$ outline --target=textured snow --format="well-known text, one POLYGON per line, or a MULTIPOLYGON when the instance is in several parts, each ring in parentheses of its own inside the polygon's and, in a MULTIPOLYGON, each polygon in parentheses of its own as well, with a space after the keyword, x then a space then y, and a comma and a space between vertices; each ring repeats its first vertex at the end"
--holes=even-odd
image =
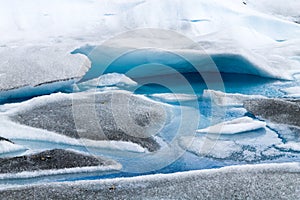
POLYGON ((224 122, 202 129, 197 130, 198 133, 220 134, 235 134, 240 133, 257 130, 257 129, 261 129, 266 127, 266 123, 264 122, 255 120, 249 117, 243 117, 232 120, 224 122))
POLYGON ((271 0, 273 1, 267 0, 247 0, 247 5, 253 8, 268 14, 275 15, 284 19, 289 20, 295 22, 299 20, 300 18, 299 10, 300 6, 300 2, 297 0, 289 0, 288 2, 284 0, 271 0))
POLYGON ((204 90, 203 95, 204 98, 207 98, 212 100, 216 105, 225 106, 242 106, 244 101, 246 100, 253 99, 263 99, 267 98, 267 97, 260 95, 247 95, 235 93, 226 93, 219 91, 210 90, 208 89, 209 90, 204 90))
POLYGON ((41 199, 57 199, 63 197, 69 199, 139 199, 143 196, 143 199, 245 199, 249 198, 258 199, 282 199, 282 197, 289 199, 299 199, 300 194, 299 192, 300 170, 299 163, 287 163, 277 164, 273 163, 271 164, 247 165, 226 167, 219 169, 200 170, 196 171, 182 172, 170 174, 159 174, 142 176, 130 178, 121 178, 102 180, 83 181, 71 182, 57 183, 39 184, 23 186, 3 186, 0 193, 0 198, 4 200, 9 199, 25 199, 29 196, 41 199))
POLYGON ((26 149, 26 147, 16 144, 6 141, 2 140, 0 140, 0 157, 1 155, 2 154, 14 152, 21 151, 25 151, 26 149))
MULTIPOLYGON (((73 55, 69 53, 72 50, 67 46, 55 46, 27 45, 29 46, 9 47, 0 47, 0 71, 1 75, 0 84, 0 92, 19 88, 29 86, 33 87, 48 83, 52 83, 58 81, 64 81, 72 79, 77 79, 84 75, 90 66, 90 62, 84 55, 73 55)), ((12 93, 11 98, 15 97, 12 93)), ((59 88, 58 84, 55 88, 59 88)))

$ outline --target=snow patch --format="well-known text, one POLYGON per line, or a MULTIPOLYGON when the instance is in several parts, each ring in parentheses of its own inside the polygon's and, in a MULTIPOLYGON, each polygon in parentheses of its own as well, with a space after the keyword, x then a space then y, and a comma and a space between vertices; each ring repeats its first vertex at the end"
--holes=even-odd
POLYGON ((266 123, 261 121, 253 120, 252 118, 248 117, 242 117, 229 121, 220 123, 213 126, 207 127, 209 128, 201 129, 197 130, 198 133, 220 134, 234 134, 252 131, 259 129, 265 128, 266 127, 266 123))

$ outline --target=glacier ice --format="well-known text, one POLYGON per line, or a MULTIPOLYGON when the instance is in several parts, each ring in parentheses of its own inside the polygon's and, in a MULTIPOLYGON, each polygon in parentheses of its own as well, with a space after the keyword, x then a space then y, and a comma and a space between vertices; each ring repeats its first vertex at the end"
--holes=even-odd
POLYGON ((252 118, 248 117, 242 117, 233 120, 224 122, 202 129, 197 130, 198 133, 220 134, 235 134, 240 133, 257 130, 257 129, 261 129, 266 127, 266 123, 261 121, 253 120, 252 118))

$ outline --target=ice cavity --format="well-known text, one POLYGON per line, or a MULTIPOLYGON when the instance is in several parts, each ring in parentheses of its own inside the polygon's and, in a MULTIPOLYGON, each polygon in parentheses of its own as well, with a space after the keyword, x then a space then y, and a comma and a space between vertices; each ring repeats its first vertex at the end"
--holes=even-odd
POLYGON ((248 117, 242 117, 229 121, 220 123, 213 126, 207 127, 209 128, 201 129, 197 130, 198 133, 202 133, 219 134, 235 134, 240 133, 257 130, 257 129, 261 129, 266 127, 266 123, 261 121, 253 120, 252 118, 248 117))
POLYGON ((203 95, 204 98, 211 99, 216 105, 225 106, 242 106, 244 101, 246 100, 253 99, 266 99, 267 97, 260 95, 245 95, 237 93, 226 93, 219 91, 211 90, 207 89, 209 90, 204 90, 203 95))

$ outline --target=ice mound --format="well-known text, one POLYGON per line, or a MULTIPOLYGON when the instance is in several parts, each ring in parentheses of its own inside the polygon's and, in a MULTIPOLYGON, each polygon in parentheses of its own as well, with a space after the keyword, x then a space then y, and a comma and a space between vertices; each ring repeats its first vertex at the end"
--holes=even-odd
POLYGON ((146 175, 142 176, 127 178, 120 178, 103 180, 83 181, 30 185, 18 187, 14 186, 1 188, 0 199, 17 199, 21 196, 25 197, 34 195, 36 198, 43 199, 47 198, 52 199, 57 199, 61 197, 72 199, 80 198, 84 196, 87 199, 96 199, 100 197, 110 199, 127 199, 129 195, 133 199, 138 199, 142 197, 145 199, 176 199, 180 198, 189 199, 246 199, 250 197, 254 199, 277 199, 283 196, 288 199, 298 199, 300 194, 298 189, 300 178, 300 170, 299 163, 283 163, 279 164, 274 163, 270 164, 248 165, 233 166, 216 169, 202 170, 165 174, 146 175))
POLYGON ((201 129, 197 130, 198 133, 220 134, 235 134, 240 133, 257 130, 257 129, 261 129, 266 127, 266 123, 264 122, 255 120, 249 117, 242 117, 233 120, 220 123, 213 126, 207 127, 209 128, 201 129))
POLYGON ((276 123, 292 125, 300 127, 300 102, 299 100, 295 100, 273 99, 254 99, 252 100, 247 100, 244 102, 244 106, 247 110, 249 112, 255 115, 271 121, 276 123))
POLYGON ((158 103, 140 95, 135 95, 129 92, 119 91, 96 92, 96 93, 89 92, 70 94, 56 94, 45 97, 36 98, 27 102, 17 104, 9 111, 11 119, 25 125, 58 133, 73 138, 96 140, 107 140, 132 142, 140 145, 150 151, 158 150, 159 145, 152 136, 158 133, 167 121, 168 115, 171 111, 170 107, 161 103, 158 103))
POLYGON ((204 90, 203 95, 204 98, 207 98, 212 100, 216 105, 225 106, 242 106, 244 101, 250 99, 262 99, 267 98, 267 97, 260 95, 247 95, 235 93, 225 93, 220 91, 210 90, 204 90))
POLYGON ((173 103, 178 102, 189 101, 193 101, 198 99, 197 95, 188 94, 172 93, 159 93, 155 94, 149 95, 153 98, 161 101, 173 103))
POLYGON ((86 89, 100 87, 109 87, 113 86, 120 87, 133 87, 138 85, 137 83, 125 75, 124 74, 112 73, 108 73, 110 74, 105 74, 100 76, 100 77, 87 81, 77 84, 78 87, 86 89))
POLYGON ((40 176, 62 174, 78 173, 82 172, 105 171, 121 170, 121 165, 115 161, 100 157, 91 156, 91 155, 73 151, 69 150, 55 149, 45 151, 35 154, 9 158, 4 158, 0 159, 1 163, 0 170, 0 179, 5 179, 26 178, 30 178, 40 176))
POLYGON ((0 157, 2 153, 3 154, 15 152, 24 151, 27 149, 25 147, 17 144, 15 144, 9 140, 4 138, 0 137, 0 157))

